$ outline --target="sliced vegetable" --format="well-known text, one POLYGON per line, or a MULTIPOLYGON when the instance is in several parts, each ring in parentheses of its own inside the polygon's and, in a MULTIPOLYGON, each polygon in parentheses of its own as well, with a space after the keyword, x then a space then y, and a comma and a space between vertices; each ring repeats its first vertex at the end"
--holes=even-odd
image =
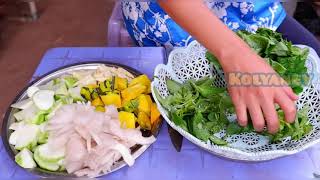
POLYGON ((115 89, 118 90, 122 91, 123 90, 127 88, 128 86, 128 80, 124 78, 119 77, 115 77, 115 89))
POLYGON ((36 123, 42 122, 44 119, 44 115, 48 113, 46 111, 42 111, 39 109, 34 105, 33 105, 25 109, 20 111, 14 114, 14 116, 17 121, 21 121, 23 120, 27 122, 31 122, 36 123))
POLYGON ((112 88, 111 90, 112 83, 111 80, 105 80, 104 82, 100 82, 99 85, 99 89, 100 87, 101 92, 105 93, 106 92, 111 92, 112 88))
POLYGON ((129 112, 136 112, 138 109, 139 103, 138 99, 133 99, 135 100, 131 100, 127 102, 123 105, 124 111, 129 112))
POLYGON ((64 81, 68 89, 75 87, 76 83, 77 83, 78 79, 72 76, 67 76, 63 78, 64 81))
POLYGON ((104 104, 100 98, 101 97, 98 97, 92 101, 91 104, 91 105, 96 107, 99 106, 104 106, 104 104))
POLYGON ((154 103, 152 103, 151 108, 151 116, 150 120, 151 118, 151 122, 153 125, 156 121, 157 123, 157 121, 160 117, 160 113, 158 109, 156 104, 154 103))
POLYGON ((82 87, 80 91, 81 96, 86 100, 89 101, 91 100, 91 93, 88 87, 82 87))
POLYGON ((33 98, 32 97, 37 91, 39 91, 39 88, 35 86, 30 86, 27 90, 27 94, 29 98, 33 98))
POLYGON ((103 96, 99 96, 101 97, 101 99, 105 105, 114 105, 119 108, 120 106, 121 108, 121 96, 117 94, 111 93, 103 96))
POLYGON ((81 89, 78 85, 77 87, 73 87, 69 89, 68 90, 69 95, 73 98, 74 101, 83 101, 83 99, 80 93, 81 89))
POLYGON ((146 93, 151 93, 151 82, 149 78, 148 79, 147 75, 143 74, 144 75, 141 75, 135 78, 129 83, 129 87, 130 87, 134 86, 138 84, 146 86, 146 93))
POLYGON ((24 168, 35 168, 36 166, 36 164, 34 160, 33 159, 33 155, 31 151, 25 148, 23 149, 17 154, 16 154, 15 158, 15 162, 19 165, 24 168))
POLYGON ((149 100, 148 99, 147 95, 142 94, 142 96, 141 94, 138 98, 139 105, 138 108, 140 112, 145 112, 149 117, 151 109, 151 104, 149 100))
POLYGON ((141 111, 140 111, 138 115, 137 121, 141 128, 149 130, 151 130, 151 123, 150 118, 145 112, 141 111))
POLYGON ((52 91, 53 89, 55 95, 62 95, 66 96, 68 95, 68 91, 67 87, 65 83, 61 81, 62 82, 58 82, 60 83, 54 85, 52 88, 52 91))
POLYGON ((105 107, 103 106, 96 106, 95 110, 99 112, 105 112, 105 107))
POLYGON ((41 110, 47 110, 51 108, 53 106, 54 102, 54 92, 50 90, 38 90, 33 96, 33 101, 37 107, 41 110))
POLYGON ((126 89, 122 91, 121 90, 121 95, 125 102, 128 101, 129 101, 136 98, 140 95, 146 92, 147 88, 147 86, 139 84, 135 84, 135 85, 130 86, 126 89))
POLYGON ((29 124, 25 124, 12 133, 10 137, 9 142, 13 145, 15 145, 15 149, 20 150, 21 150, 24 148, 33 149, 37 144, 37 137, 40 131, 39 127, 37 125, 29 124), (11 137, 12 136, 14 137, 11 137))
POLYGON ((48 144, 41 144, 43 145, 39 145, 37 149, 38 150, 38 154, 41 159, 47 162, 53 163, 57 163, 60 160, 64 158, 65 154, 65 149, 57 149, 53 150, 48 144))
POLYGON ((50 134, 46 131, 40 131, 39 135, 38 136, 37 142, 40 144, 44 144, 47 143, 49 135, 50 134))
POLYGON ((99 95, 97 91, 96 90, 92 90, 90 96, 91 96, 91 100, 93 100, 100 97, 99 96, 99 95))
POLYGON ((136 120, 134 119, 136 119, 134 113, 124 112, 126 111, 120 111, 118 117, 119 115, 119 120, 122 128, 134 129, 135 128, 135 124, 136 120))
POLYGON ((39 149, 41 145, 37 147, 34 152, 34 159, 39 166, 44 169, 52 171, 56 171, 60 168, 58 164, 58 163, 47 162, 40 157, 39 154, 39 149))
POLYGON ((11 107, 19 109, 26 109, 32 105, 33 105, 33 101, 30 99, 27 99, 20 101, 11 105, 11 107))

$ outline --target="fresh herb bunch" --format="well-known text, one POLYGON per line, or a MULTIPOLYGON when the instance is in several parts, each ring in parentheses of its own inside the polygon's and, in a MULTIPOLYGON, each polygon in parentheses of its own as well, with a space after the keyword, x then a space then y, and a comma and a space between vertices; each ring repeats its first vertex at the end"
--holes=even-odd
MULTIPOLYGON (((292 45, 292 43, 283 39, 281 34, 266 28, 259 28, 256 33, 252 33, 245 31, 238 31, 237 35, 245 41, 256 53, 266 60, 266 61, 291 87, 295 93, 299 93, 303 91, 303 86, 309 82, 309 78, 305 64, 309 51, 307 48, 303 49, 292 45)), ((217 68, 220 69, 221 67, 215 56, 208 51, 206 54, 207 59, 217 68)))
MULTIPOLYGON (((205 77, 205 78, 198 80, 189 80, 182 84, 169 79, 166 80, 167 87, 169 91, 170 95, 163 99, 156 90, 155 95, 164 108, 168 111, 170 118, 175 124, 199 139, 206 142, 210 140, 213 143, 217 145, 225 145, 229 144, 223 139, 229 135, 238 134, 246 132, 254 132, 254 129, 251 123, 246 127, 241 127, 235 122, 230 122, 226 115, 235 113, 233 104, 226 88, 221 88, 214 86, 214 78, 205 77), (223 130, 226 130, 226 136, 222 138, 215 136, 215 134, 223 130)), ((294 124, 287 124, 284 119, 284 114, 282 110, 278 109, 277 110, 280 122, 280 129, 278 133, 274 135, 269 134, 265 131, 260 134, 269 136, 271 142, 276 142, 290 136, 293 139, 298 140, 306 134, 310 132, 312 128, 308 121, 307 114, 307 108, 304 108, 297 113, 297 117, 294 124)))

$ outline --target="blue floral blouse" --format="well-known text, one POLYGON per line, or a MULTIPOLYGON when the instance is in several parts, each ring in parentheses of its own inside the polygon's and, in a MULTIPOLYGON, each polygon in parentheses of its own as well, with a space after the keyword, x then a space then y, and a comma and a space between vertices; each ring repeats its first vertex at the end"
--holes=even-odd
MULTIPOLYGON (((122 9, 125 25, 130 35, 137 45, 142 46, 164 46, 170 48, 177 46, 185 46, 192 42, 193 38, 169 17, 156 2, 141 2, 130 0, 122 0, 122 9)), ((207 5, 217 17, 227 25, 232 31, 241 30, 255 31, 259 27, 266 27, 275 30, 283 21, 286 15, 285 11, 280 3, 267 0, 259 0, 244 2, 233 2, 206 0, 207 5)))

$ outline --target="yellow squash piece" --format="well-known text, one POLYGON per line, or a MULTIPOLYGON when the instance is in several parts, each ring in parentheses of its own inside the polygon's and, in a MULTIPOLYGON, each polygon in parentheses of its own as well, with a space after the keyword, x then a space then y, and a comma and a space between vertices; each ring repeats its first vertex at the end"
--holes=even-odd
POLYGON ((150 108, 153 102, 150 96, 151 95, 145 95, 149 104, 150 104, 150 108))
POLYGON ((134 85, 125 89, 122 92, 121 90, 122 99, 123 97, 123 102, 126 102, 136 98, 147 90, 147 87, 145 85, 137 84, 135 85, 134 85))
POLYGON ((109 93, 109 94, 101 96, 100 96, 102 100, 105 105, 114 105, 119 108, 120 106, 121 108, 121 98, 119 94, 117 94, 109 93))
MULTIPOLYGON (((139 104, 138 108, 139 112, 145 112, 149 117, 150 115, 151 107, 152 103, 151 99, 149 100, 147 96, 149 95, 145 95, 143 94, 139 96, 138 99, 139 104)), ((150 96, 149 97, 150 99, 150 96)))
POLYGON ((118 117, 119 115, 119 120, 121 125, 121 129, 122 128, 134 129, 135 128, 135 124, 136 120, 134 119, 136 119, 134 113, 124 112, 126 111, 120 111, 118 117))
POLYGON ((87 85, 88 88, 92 90, 93 89, 97 88, 99 86, 96 84, 91 84, 87 85))
POLYGON ((100 98, 101 97, 98 97, 94 99, 91 103, 91 105, 96 107, 99 106, 104 106, 104 104, 100 98))
POLYGON ((156 103, 152 103, 151 108, 151 124, 152 124, 156 123, 159 119, 160 117, 160 113, 157 107, 156 103))
POLYGON ((105 112, 105 107, 103 106, 97 106, 95 109, 96 111, 101 112, 105 112))
POLYGON ((128 86, 128 80, 124 78, 119 77, 115 77, 115 89, 122 91, 123 90, 127 88, 128 86))
POLYGON ((151 93, 151 82, 149 78, 144 74, 142 75, 141 75, 135 78, 129 83, 129 87, 133 86, 137 84, 140 84, 146 86, 147 88, 145 93, 147 94, 151 93))
POLYGON ((149 116, 144 112, 139 112, 137 121, 141 128, 144 129, 151 130, 151 124, 149 116))

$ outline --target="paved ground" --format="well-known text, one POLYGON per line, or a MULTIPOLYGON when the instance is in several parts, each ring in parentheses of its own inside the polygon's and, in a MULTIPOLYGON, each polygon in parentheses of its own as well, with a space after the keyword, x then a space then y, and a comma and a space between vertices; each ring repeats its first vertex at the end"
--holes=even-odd
MULTIPOLYGON (((0 123, 1 125, 2 115, 9 104, 15 96, 27 83, 38 64, 42 56, 46 50, 53 47, 70 46, 106 46, 106 41, 107 23, 113 7, 113 0, 96 0, 92 1, 84 0, 41 0, 38 5, 41 15, 39 20, 31 23, 0 19, 0 30, 1 34, 0 47, 0 117, 0 123)), ((10 15, 16 15, 14 7, 10 11, 10 15)), ((0 14, 1 16, 1 7, 0 14)))

